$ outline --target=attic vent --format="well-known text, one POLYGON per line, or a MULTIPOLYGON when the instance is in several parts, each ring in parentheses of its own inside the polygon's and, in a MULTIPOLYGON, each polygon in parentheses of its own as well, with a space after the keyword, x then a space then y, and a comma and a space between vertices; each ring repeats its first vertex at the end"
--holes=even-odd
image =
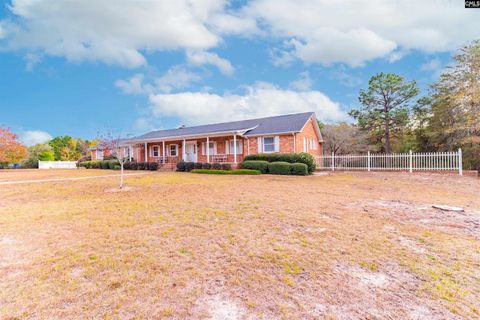
POLYGON ((178 129, 182 129, 186 127, 184 124, 181 124, 178 128, 178 129))

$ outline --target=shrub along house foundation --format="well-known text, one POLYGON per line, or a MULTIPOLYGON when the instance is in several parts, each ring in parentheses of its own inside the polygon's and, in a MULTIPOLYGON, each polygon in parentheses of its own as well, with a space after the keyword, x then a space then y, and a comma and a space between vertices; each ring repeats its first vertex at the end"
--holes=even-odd
MULTIPOLYGON (((315 156, 322 154, 322 139, 317 120, 313 112, 293 114, 231 122, 187 127, 183 126, 176 129, 154 131, 135 137, 123 141, 124 151, 131 160, 139 162, 159 162, 160 168, 173 169, 178 161, 182 160, 187 162, 230 163, 234 167, 241 162, 246 155, 262 153, 287 153, 306 152, 315 156)), ((98 155, 108 155, 108 150, 97 149, 92 150, 92 160, 99 159, 98 155)))

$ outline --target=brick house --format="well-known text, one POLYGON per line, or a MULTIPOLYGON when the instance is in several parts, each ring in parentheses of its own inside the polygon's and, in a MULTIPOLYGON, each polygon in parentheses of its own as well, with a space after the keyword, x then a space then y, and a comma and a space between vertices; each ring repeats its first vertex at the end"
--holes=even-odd
MULTIPOLYGON (((140 162, 158 162, 162 165, 172 166, 181 160, 196 162, 225 162, 230 163, 234 166, 242 161, 245 155, 263 153, 285 153, 306 152, 315 156, 322 154, 322 137, 314 112, 301 113, 238 121, 188 127, 182 127, 175 129, 153 131, 139 136, 123 140, 123 151, 130 159, 140 162)), ((91 148, 92 160, 98 160, 108 155, 108 150, 102 150, 98 148, 91 148)))

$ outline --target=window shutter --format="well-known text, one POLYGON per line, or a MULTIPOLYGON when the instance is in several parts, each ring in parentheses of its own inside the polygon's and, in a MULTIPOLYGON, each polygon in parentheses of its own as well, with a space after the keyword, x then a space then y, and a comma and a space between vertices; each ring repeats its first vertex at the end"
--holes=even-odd
POLYGON ((262 137, 258 137, 257 140, 258 149, 258 153, 262 153, 263 148, 262 147, 262 137))
POLYGON ((275 136, 274 139, 275 152, 279 152, 280 147, 279 144, 279 136, 275 136))

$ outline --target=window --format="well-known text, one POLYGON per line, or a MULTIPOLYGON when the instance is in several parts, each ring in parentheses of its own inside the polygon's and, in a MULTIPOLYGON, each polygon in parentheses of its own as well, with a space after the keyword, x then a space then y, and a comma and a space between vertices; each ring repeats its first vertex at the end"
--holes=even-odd
MULTIPOLYGON (((214 141, 209 141, 209 155, 215 155, 216 153, 216 142, 214 141)), ((207 155, 207 151, 205 145, 206 147, 206 142, 202 142, 202 153, 203 155, 207 155)))
POLYGON ((169 155, 172 156, 177 156, 178 154, 178 145, 174 144, 173 145, 169 145, 169 155))
MULTIPOLYGON (((242 148, 242 144, 240 140, 237 139, 236 142, 236 153, 238 154, 242 154, 243 152, 242 148)), ((234 140, 230 140, 229 143, 229 152, 230 154, 234 154, 234 140)))
POLYGON ((104 155, 103 150, 101 150, 97 149, 96 154, 97 161, 98 160, 103 160, 104 155))
POLYGON ((263 152, 275 152, 275 141, 274 137, 264 137, 263 140, 263 152))
POLYGON ((159 150, 159 146, 153 146, 152 149, 152 156, 155 157, 159 157, 160 153, 159 150))

